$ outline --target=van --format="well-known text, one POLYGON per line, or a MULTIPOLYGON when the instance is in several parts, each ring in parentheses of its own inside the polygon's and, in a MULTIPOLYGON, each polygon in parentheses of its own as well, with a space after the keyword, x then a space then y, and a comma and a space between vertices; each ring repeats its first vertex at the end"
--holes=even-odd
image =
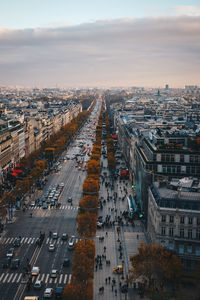
POLYGON ((39 297, 37 296, 25 296, 24 300, 39 300, 39 297))

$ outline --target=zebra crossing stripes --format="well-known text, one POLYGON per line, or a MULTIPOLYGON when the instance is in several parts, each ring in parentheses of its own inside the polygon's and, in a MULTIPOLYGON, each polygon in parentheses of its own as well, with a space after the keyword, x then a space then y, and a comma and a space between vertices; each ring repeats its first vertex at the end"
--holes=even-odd
MULTIPOLYGON (((53 206, 49 206, 49 209, 48 210, 66 210, 66 209, 71 210, 78 210, 79 208, 79 206, 66 205, 62 205, 59 207, 53 206)), ((43 209, 44 208, 40 207, 34 206, 36 207, 29 207, 29 210, 40 210, 47 211, 47 210, 43 210, 43 209)))
MULTIPOLYGON (((57 245, 59 244, 63 245, 61 244, 66 244, 67 242, 68 241, 64 241, 60 238, 56 239, 57 240, 48 237, 45 241, 45 243, 46 245, 51 244, 57 245)), ((36 243, 36 242, 38 238, 26 237, 22 237, 21 240, 21 245, 26 244, 32 245, 32 244, 36 243)), ((15 238, 11 238, 7 237, 9 238, 0 238, 0 244, 2 244, 6 245, 11 244, 13 243, 15 238)), ((75 242, 81 241, 81 239, 77 238, 76 238, 75 242)))
MULTIPOLYGON (((51 279, 50 274, 41 273, 43 274, 40 274, 36 277, 33 278, 33 284, 36 280, 40 280, 42 281, 46 284, 62 284, 66 285, 66 284, 71 282, 71 279, 72 275, 70 274, 59 274, 56 278, 52 278, 51 279)), ((2 273, 0 277, 0 282, 1 284, 12 283, 20 283, 23 277, 22 278, 22 273, 11 273, 7 272, 9 273, 2 273)))

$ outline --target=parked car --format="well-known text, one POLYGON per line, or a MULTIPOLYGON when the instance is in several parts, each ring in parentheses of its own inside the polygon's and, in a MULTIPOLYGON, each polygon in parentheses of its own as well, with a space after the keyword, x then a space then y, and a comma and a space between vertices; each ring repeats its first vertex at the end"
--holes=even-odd
POLYGON ((46 288, 44 292, 44 298, 51 298, 53 295, 53 288, 46 288))
POLYGON ((68 202, 71 203, 72 201, 72 197, 68 197, 68 202))

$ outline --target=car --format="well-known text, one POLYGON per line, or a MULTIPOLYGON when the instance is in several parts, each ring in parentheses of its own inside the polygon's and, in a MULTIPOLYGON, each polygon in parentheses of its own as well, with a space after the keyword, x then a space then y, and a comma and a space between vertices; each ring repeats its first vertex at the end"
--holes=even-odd
POLYGON ((20 259, 16 258, 17 259, 13 259, 11 262, 11 266, 10 264, 11 269, 17 269, 19 267, 20 263, 20 259))
POLYGON ((75 240, 75 236, 71 236, 68 242, 68 250, 73 250, 74 248, 75 240))
POLYGON ((54 244, 50 244, 48 250, 49 248, 49 252, 51 252, 55 251, 55 245, 54 244))
POLYGON ((64 187, 64 183, 60 183, 59 185, 60 187, 64 187))
POLYGON ((55 206, 55 200, 51 200, 50 205, 51 206, 55 206))
POLYGON ((41 207, 43 204, 42 200, 41 202, 40 200, 37 204, 38 207, 41 207))
POLYGON ((3 262, 2 267, 4 268, 8 268, 10 265, 11 261, 11 257, 6 257, 4 261, 3 262))
POLYGON ((52 235, 53 240, 54 239, 57 239, 58 237, 58 233, 56 232, 55 231, 52 235))
POLYGON ((35 201, 31 201, 30 206, 31 207, 35 207, 36 204, 35 201))
POLYGON ((72 197, 68 197, 68 202, 71 203, 72 201, 72 197))
POLYGON ((55 298, 58 299, 62 299, 63 295, 63 287, 58 287, 60 286, 56 287, 55 294, 55 298))
POLYGON ((36 266, 33 266, 31 273, 32 276, 36 276, 39 275, 40 271, 40 268, 36 266))
POLYGON ((36 280, 33 287, 35 288, 33 289, 41 289, 43 284, 44 283, 40 280, 36 280))
POLYGON ((68 234, 67 233, 63 233, 61 238, 63 239, 61 240, 67 240, 68 238, 68 234))
POLYGON ((10 248, 7 253, 6 256, 12 258, 14 255, 14 248, 10 248))
POLYGON ((69 258, 64 258, 63 262, 63 266, 66 267, 68 267, 70 265, 70 261, 69 258))
POLYGON ((58 270, 54 269, 52 269, 50 276, 52 278, 56 278, 58 274, 58 270))
POLYGON ((15 247, 19 247, 21 243, 20 240, 20 238, 15 238, 14 242, 13 243, 14 248, 15 247))
POLYGON ((48 204, 45 202, 44 201, 42 208, 44 209, 48 209, 48 204))
POLYGON ((123 270, 123 266, 121 265, 119 265, 115 268, 113 268, 113 272, 116 274, 122 274, 123 270))
POLYGON ((43 297, 46 298, 51 298, 53 295, 53 288, 46 288, 44 292, 44 293, 43 297))

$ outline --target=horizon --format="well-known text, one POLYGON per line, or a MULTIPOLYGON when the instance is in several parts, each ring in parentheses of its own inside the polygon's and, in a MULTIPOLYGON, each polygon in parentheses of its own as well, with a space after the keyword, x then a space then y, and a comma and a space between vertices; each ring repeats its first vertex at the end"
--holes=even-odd
POLYGON ((2 4, 0 23, 0 85, 13 86, 47 87, 60 86, 67 88, 76 86, 81 87, 104 87, 121 86, 125 87, 136 86, 157 88, 162 87, 166 84, 173 88, 179 88, 188 85, 200 85, 200 46, 199 42, 200 34, 200 7, 198 1, 192 0, 188 6, 188 1, 180 0, 171 1, 167 3, 156 0, 152 1, 143 0, 138 3, 133 0, 111 0, 107 3, 106 1, 76 0, 72 3, 61 0, 57 2, 45 0, 41 3, 37 0, 31 0, 27 3, 23 0, 13 3, 9 0, 2 4))

